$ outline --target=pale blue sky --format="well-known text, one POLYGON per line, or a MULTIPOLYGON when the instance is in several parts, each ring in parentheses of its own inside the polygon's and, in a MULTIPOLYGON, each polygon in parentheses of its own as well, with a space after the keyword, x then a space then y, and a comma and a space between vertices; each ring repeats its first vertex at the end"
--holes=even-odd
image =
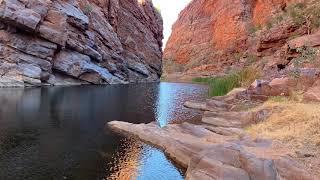
POLYGON ((185 8, 191 0, 153 0, 153 2, 154 6, 159 7, 160 7, 164 23, 164 46, 171 33, 171 28, 175 21, 177 20, 179 12, 185 8))

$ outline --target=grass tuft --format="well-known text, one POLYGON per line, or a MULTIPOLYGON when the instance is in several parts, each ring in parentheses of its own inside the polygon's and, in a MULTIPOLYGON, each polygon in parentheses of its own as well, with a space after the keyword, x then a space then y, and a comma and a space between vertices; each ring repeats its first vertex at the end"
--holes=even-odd
POLYGON ((288 97, 280 96, 272 96, 274 97, 270 97, 269 100, 270 101, 278 103, 285 102, 286 102, 288 101, 288 97))
POLYGON ((84 14, 88 15, 89 14, 93 11, 93 7, 89 4, 86 4, 83 10, 84 14))
POLYGON ((193 78, 193 82, 199 83, 208 84, 210 90, 209 94, 211 97, 216 96, 221 96, 225 95, 235 88, 240 87, 244 87, 248 86, 256 79, 260 76, 260 74, 258 70, 253 67, 249 67, 239 71, 235 72, 231 74, 220 77, 197 78, 193 78))

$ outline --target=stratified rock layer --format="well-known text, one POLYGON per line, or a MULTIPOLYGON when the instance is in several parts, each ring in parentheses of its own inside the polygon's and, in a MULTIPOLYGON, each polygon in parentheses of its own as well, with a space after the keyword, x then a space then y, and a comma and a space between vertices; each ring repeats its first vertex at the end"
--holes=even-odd
POLYGON ((151 1, 123 0, 97 0, 93 1, 83 0, 72 1, 68 0, 1 0, 0 5, 0 86, 16 86, 59 85, 82 84, 88 83, 93 84, 113 84, 135 82, 149 82, 158 81, 162 71, 162 19, 160 15, 154 8, 151 1))
MULTIPOLYGON (((184 67, 184 71, 193 70, 196 72, 203 71, 220 72, 228 68, 234 61, 233 53, 242 53, 251 48, 256 48, 257 44, 249 41, 251 33, 258 27, 266 24, 272 17, 272 16, 286 7, 288 3, 299 1, 297 0, 194 0, 180 13, 179 18, 172 28, 173 31, 166 45, 164 56, 164 61, 172 61, 178 64, 188 65, 184 67)), ((272 47, 274 42, 278 42, 278 39, 273 39, 276 41, 269 41, 268 45, 272 47)), ((277 38, 277 34, 273 32, 272 36, 277 38)), ((280 35, 287 35, 283 32, 279 32, 280 35)), ((270 39, 268 35, 265 39, 270 39)), ((263 36, 261 40, 263 45, 263 36)), ((280 40, 284 40, 283 36, 280 40)))

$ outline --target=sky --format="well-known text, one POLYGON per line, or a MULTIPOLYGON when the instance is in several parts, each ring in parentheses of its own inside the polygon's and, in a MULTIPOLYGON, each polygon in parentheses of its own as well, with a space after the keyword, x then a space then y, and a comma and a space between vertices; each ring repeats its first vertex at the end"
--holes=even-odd
POLYGON ((171 33, 171 28, 174 23, 178 18, 178 15, 180 11, 184 9, 184 7, 186 7, 191 0, 153 0, 153 3, 155 7, 160 7, 164 23, 164 45, 165 45, 171 33))

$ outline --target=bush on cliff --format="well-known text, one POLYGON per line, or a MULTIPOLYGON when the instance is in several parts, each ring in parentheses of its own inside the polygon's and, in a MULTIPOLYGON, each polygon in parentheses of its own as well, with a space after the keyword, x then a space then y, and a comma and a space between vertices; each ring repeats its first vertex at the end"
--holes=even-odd
POLYGON ((255 67, 251 66, 239 71, 237 71, 228 75, 223 76, 219 77, 198 78, 193 79, 193 82, 207 84, 209 85, 209 95, 213 97, 214 96, 221 96, 225 95, 233 89, 239 87, 244 87, 248 86, 256 79, 260 76, 260 72, 255 67))
POLYGON ((292 59, 293 65, 294 67, 291 73, 292 76, 297 78, 300 77, 300 68, 304 66, 303 65, 307 63, 311 64, 316 65, 316 58, 319 54, 319 50, 316 48, 309 47, 305 46, 299 48, 297 48, 296 51, 297 52, 301 55, 297 57, 292 59))
POLYGON ((261 25, 255 25, 257 26, 253 25, 250 25, 248 29, 249 34, 252 35, 256 34, 256 32, 260 31, 262 29, 261 25))
POLYGON ((93 8, 90 4, 86 4, 83 10, 84 14, 88 15, 89 14, 92 12, 93 8))
POLYGON ((302 3, 294 3, 288 6, 283 13, 281 13, 274 17, 269 20, 266 25, 267 29, 271 29, 274 25, 278 25, 279 24, 284 20, 288 18, 290 18, 296 26, 300 27, 305 25, 308 31, 308 34, 310 34, 312 30, 313 30, 320 27, 320 20, 319 22, 320 16, 320 2, 314 1, 313 1, 309 3, 304 2, 302 3))

